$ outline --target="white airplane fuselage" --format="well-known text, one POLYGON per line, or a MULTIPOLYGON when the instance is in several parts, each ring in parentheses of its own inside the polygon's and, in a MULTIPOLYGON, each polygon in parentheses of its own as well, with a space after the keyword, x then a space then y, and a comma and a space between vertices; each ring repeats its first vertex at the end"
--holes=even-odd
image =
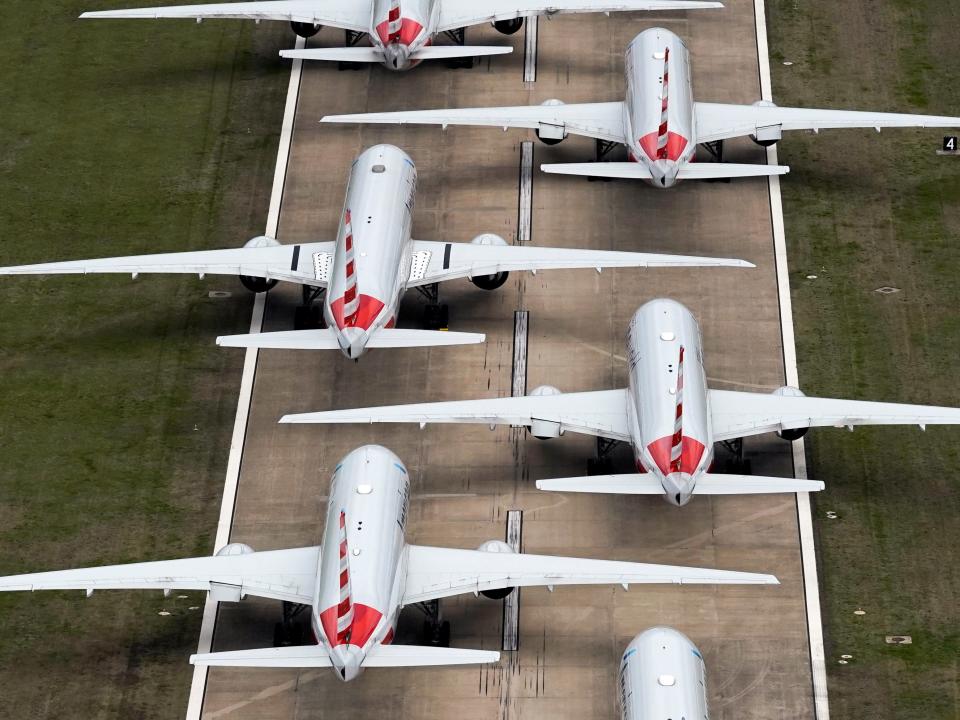
POLYGON ((698 479, 710 468, 714 454, 706 376, 702 361, 701 333, 696 320, 687 308, 672 299, 655 299, 643 305, 632 317, 627 334, 627 350, 629 361, 629 382, 628 419, 637 471, 653 473, 662 483, 665 499, 680 507, 688 502, 698 479))
POLYGON ((311 619, 314 633, 318 641, 328 652, 337 676, 348 682, 360 674, 365 656, 373 647, 393 641, 403 594, 405 529, 409 500, 409 477, 403 464, 395 454, 380 446, 368 445, 352 451, 338 465, 332 478, 311 619))
POLYGON ((707 704, 705 663, 697 647, 682 633, 669 627, 654 627, 643 632, 632 641, 622 656, 619 675, 619 703, 622 720, 652 720, 669 719, 704 720, 709 717, 707 704))
POLYGON ((341 349, 348 358, 356 359, 362 355, 371 334, 384 327, 392 327, 396 323, 400 300, 406 288, 411 262, 411 225, 417 178, 416 166, 405 152, 391 145, 377 145, 366 150, 355 160, 352 167, 324 304, 324 314, 328 327, 335 332, 341 349))
POLYGON ((372 44, 383 53, 383 65, 390 70, 403 71, 418 65, 420 61, 410 60, 410 55, 421 48, 432 44, 439 16, 439 3, 435 0, 374 0, 369 36, 372 44))
POLYGON ((624 125, 626 132, 625 141, 630 159, 642 163, 650 170, 652 177, 650 184, 664 188, 674 185, 681 165, 694 159, 697 146, 693 95, 689 53, 687 47, 677 35, 662 28, 651 28, 637 35, 627 48, 625 65, 627 85, 624 125))

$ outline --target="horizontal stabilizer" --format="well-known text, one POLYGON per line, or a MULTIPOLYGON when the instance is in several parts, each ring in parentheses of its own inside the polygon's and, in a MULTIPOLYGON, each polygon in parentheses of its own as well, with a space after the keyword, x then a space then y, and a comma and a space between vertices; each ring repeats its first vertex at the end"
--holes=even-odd
POLYGON ((467 57, 475 57, 508 54, 513 52, 513 47, 509 46, 429 46, 418 49, 411 54, 411 60, 428 60, 467 57))
POLYGON ((813 492, 823 490, 825 486, 822 481, 806 480, 787 478, 741 475, 707 474, 697 481, 693 494, 709 495, 813 492))
POLYGON ((363 63, 378 63, 383 61, 383 53, 376 47, 360 47, 316 48, 280 51, 280 57, 291 59, 352 62, 363 63))
MULTIPOLYGON (((760 176, 781 175, 789 172, 789 167, 772 165, 717 163, 688 163, 681 166, 676 180, 700 180, 760 176)), ((541 170, 547 173, 623 179, 653 180, 652 176, 648 168, 643 164, 634 162, 599 162, 597 163, 566 163, 541 165, 541 170)))
MULTIPOLYGON (((226 347, 253 347, 265 349, 299 349, 304 350, 341 349, 333 331, 326 329, 316 330, 298 330, 217 337, 217 344, 226 347)), ((476 344, 485 342, 485 334, 389 328, 373 331, 365 346, 367 349, 439 346, 476 344)))
MULTIPOLYGON (((694 488, 693 495, 752 494, 810 492, 822 490, 825 484, 820 481, 770 477, 737 475, 707 474, 699 479, 694 488)), ((617 474, 540 480, 535 484, 538 489, 548 491, 614 494, 661 495, 665 492, 658 479, 651 474, 617 474)))
POLYGON ((660 482, 655 476, 648 474, 617 474, 537 480, 536 484, 537 488, 544 491, 619 494, 661 495, 665 492, 660 482))
MULTIPOLYGON (((278 647, 191 655, 190 662, 195 665, 210 666, 292 668, 321 667, 330 667, 332 663, 326 649, 319 645, 304 645, 306 646, 278 647)), ((405 667, 473 664, 498 662, 500 656, 498 652, 467 649, 424 646, 382 645, 374 648, 367 654, 362 663, 362 667, 405 667)))

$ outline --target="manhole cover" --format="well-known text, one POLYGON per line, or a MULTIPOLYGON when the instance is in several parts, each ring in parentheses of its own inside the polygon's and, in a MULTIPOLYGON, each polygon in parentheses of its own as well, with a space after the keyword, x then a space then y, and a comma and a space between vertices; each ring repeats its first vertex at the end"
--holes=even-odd
POLYGON ((883 286, 876 289, 875 292, 881 294, 885 294, 885 295, 897 293, 901 291, 900 289, 895 287, 889 286, 883 286))
POLYGON ((887 644, 912 644, 912 637, 907 635, 898 635, 896 636, 886 636, 885 640, 887 644))
POLYGON ((210 291, 207 296, 212 299, 217 299, 228 298, 232 297, 232 293, 228 291, 210 291))

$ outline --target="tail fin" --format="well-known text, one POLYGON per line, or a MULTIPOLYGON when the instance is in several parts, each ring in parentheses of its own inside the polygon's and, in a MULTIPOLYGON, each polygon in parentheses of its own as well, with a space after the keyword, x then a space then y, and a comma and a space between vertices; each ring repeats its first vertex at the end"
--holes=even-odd
MULTIPOLYGON (((192 655, 189 660, 193 665, 209 666, 282 668, 332 667, 332 662, 325 648, 319 645, 268 648, 210 653, 192 655)), ((362 667, 407 667, 490 663, 497 662, 500 656, 498 652, 466 649, 422 646, 384 645, 374 647, 362 661, 362 667)))

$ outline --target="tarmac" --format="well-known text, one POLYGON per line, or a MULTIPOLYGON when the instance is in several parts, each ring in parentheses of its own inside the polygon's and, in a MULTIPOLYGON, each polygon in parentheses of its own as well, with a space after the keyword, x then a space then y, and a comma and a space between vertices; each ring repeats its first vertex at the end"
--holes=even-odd
MULTIPOLYGON (((770 391, 785 383, 769 191, 766 179, 684 184, 663 192, 636 182, 601 182, 539 173, 539 163, 593 160, 594 141, 572 138, 547 148, 529 132, 463 128, 321 125, 322 115, 353 112, 538 103, 550 98, 579 102, 619 100, 624 96, 623 51, 635 34, 657 24, 683 36, 692 52, 694 95, 700 101, 753 102, 761 97, 753 3, 730 2, 720 11, 567 16, 539 21, 536 82, 524 82, 524 31, 506 38, 487 26, 466 31, 470 44, 514 44, 514 54, 482 59, 471 69, 452 70, 437 62, 397 75, 378 66, 345 72, 328 63, 305 64, 278 233, 283 242, 334 239, 351 162, 364 147, 387 141, 406 149, 420 170, 413 237, 465 242, 486 231, 540 245, 740 257, 756 263, 757 269, 567 271, 515 274, 496 292, 481 291, 465 280, 442 284, 441 301, 450 305, 450 330, 487 333, 486 345, 371 352, 355 364, 336 352, 263 351, 259 354, 230 540, 264 550, 316 544, 320 541, 329 479, 338 460, 357 445, 375 441, 397 452, 410 470, 413 491, 408 540, 420 544, 474 548, 486 540, 506 538, 508 511, 522 510, 521 548, 526 552, 641 561, 775 573, 781 587, 671 586, 523 589, 515 628, 502 602, 468 596, 442 601, 454 646, 499 650, 514 631, 520 645, 492 666, 371 670, 347 685, 327 669, 301 671, 216 668, 209 672, 203 706, 204 718, 394 718, 439 720, 617 718, 617 672, 621 653, 634 635, 653 625, 668 624, 687 634, 704 652, 713 719, 814 718, 796 496, 698 497, 679 510, 657 497, 557 495, 536 491, 535 479, 584 474, 596 441, 571 434, 544 443, 519 429, 453 425, 281 426, 276 421, 285 413, 370 405, 502 396, 548 384, 570 392, 626 387, 623 335, 634 310, 652 297, 669 296, 688 305, 701 322, 706 370, 714 388, 770 391), (522 142, 533 141, 528 215, 523 209, 522 142), (526 311, 527 333, 515 333, 516 311, 526 311)), ((280 604, 250 599, 220 606, 214 636, 214 650, 270 646, 280 604)), ((792 475, 791 446, 773 435, 744 442, 755 474, 792 475)), ((279 286, 267 299, 265 330, 290 329, 300 288, 279 286)), ((764 162, 765 152, 747 140, 726 144, 726 161, 764 162)), ((397 642, 418 642, 423 621, 416 607, 402 615, 397 642)), ((401 309, 400 327, 419 327, 424 301, 410 291, 401 309)), ((621 446, 614 454, 614 471, 630 472, 630 450, 621 446)), ((326 28, 309 45, 338 45, 343 35, 326 28)))

